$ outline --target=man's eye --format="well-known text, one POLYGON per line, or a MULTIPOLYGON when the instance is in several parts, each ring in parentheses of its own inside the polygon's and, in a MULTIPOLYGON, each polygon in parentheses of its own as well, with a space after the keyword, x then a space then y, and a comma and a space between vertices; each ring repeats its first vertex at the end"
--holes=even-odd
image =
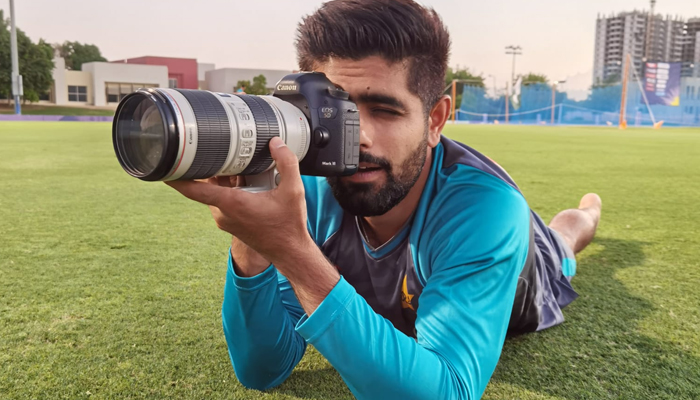
POLYGON ((398 116, 402 115, 398 112, 390 109, 380 108, 371 109, 373 113, 380 113, 394 116, 398 116))

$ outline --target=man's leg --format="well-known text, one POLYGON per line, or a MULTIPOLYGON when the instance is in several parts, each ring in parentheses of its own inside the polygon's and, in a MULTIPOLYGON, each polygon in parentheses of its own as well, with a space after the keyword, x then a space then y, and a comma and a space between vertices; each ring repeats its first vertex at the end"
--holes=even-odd
POLYGON ((597 194, 589 193, 584 196, 581 200, 578 209, 567 209, 557 214, 550 222, 549 227, 561 235, 576 255, 585 248, 593 239, 600 219, 602 204, 601 198, 597 194))

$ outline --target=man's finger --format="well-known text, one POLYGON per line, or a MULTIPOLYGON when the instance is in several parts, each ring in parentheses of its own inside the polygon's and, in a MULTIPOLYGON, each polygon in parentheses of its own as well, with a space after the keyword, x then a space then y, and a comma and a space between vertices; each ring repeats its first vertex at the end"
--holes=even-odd
POLYGON ((274 137, 270 142, 269 146, 272 158, 276 161, 276 167, 280 174, 280 182, 279 186, 293 184, 302 184, 299 169, 299 161, 297 157, 286 145, 283 140, 278 137, 274 137))
POLYGON ((189 199, 211 206, 221 207, 223 204, 235 201, 237 196, 242 192, 234 190, 214 184, 197 181, 169 181, 165 183, 173 188, 189 199))

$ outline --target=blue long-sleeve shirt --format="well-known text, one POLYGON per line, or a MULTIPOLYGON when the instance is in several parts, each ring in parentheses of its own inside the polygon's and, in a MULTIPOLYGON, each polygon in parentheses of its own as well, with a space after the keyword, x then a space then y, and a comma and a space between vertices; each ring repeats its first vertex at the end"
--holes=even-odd
POLYGON ((288 281, 271 266, 261 274, 250 278, 237 277, 230 256, 222 311, 224 330, 236 376, 245 386, 261 390, 276 386, 285 380, 303 356, 307 343, 314 345, 340 374, 354 395, 360 399, 404 398, 409 399, 477 399, 481 397, 499 359, 513 307, 518 278, 525 265, 531 243, 531 211, 517 187, 501 168, 473 150, 444 138, 435 150, 429 177, 416 212, 401 232, 380 248, 372 248, 364 239, 356 218, 343 212, 335 200, 324 178, 304 177, 310 233, 325 255, 340 271, 341 279, 311 316, 307 316, 299 304, 288 281))

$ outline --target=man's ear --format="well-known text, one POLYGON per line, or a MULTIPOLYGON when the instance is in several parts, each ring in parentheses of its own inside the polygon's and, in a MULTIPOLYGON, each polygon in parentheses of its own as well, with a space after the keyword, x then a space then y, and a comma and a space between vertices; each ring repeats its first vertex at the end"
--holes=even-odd
POLYGON ((440 140, 442 130, 450 115, 452 102, 451 97, 444 94, 436 103, 430 111, 428 123, 428 145, 432 148, 436 147, 440 140))

